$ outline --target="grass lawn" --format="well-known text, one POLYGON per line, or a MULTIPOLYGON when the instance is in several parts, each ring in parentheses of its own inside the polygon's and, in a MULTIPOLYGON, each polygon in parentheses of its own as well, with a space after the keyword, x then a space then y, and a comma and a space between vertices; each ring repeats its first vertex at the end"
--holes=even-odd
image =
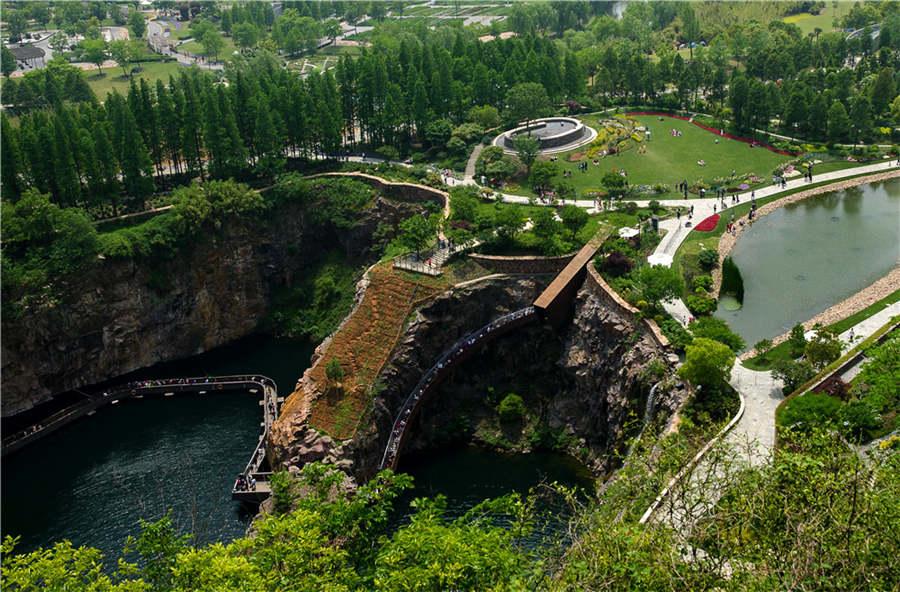
MULTIPOLYGON (((116 90, 123 95, 128 92, 130 81, 128 77, 123 77, 121 68, 104 69, 104 76, 100 77, 93 73, 87 73, 86 78, 89 85, 99 100, 104 101, 108 93, 116 90)), ((153 84, 159 79, 167 81, 170 75, 176 75, 179 65, 176 61, 170 62, 150 62, 139 64, 144 69, 139 73, 134 75, 134 79, 138 81, 142 78, 153 84)))
MULTIPOLYGON (((176 48, 180 52, 206 56, 205 50, 202 44, 198 41, 190 41, 180 45, 176 48)), ((231 37, 223 37, 224 43, 222 50, 219 52, 218 57, 220 61, 231 55, 236 51, 236 47, 231 37)))
MULTIPOLYGON (((843 332, 862 321, 876 314, 896 302, 900 301, 900 288, 881 300, 858 312, 828 326, 829 329, 838 334, 843 332)), ((743 362, 746 367, 755 370, 766 370, 771 369, 775 362, 792 359, 788 342, 784 342, 772 348, 765 357, 757 356, 743 362)))
MULTIPOLYGON (((678 197, 674 189, 675 184, 685 179, 690 183, 703 180, 710 184, 716 178, 730 176, 733 170, 738 174, 753 173, 768 180, 776 166, 790 159, 763 148, 750 148, 748 144, 717 136, 686 121, 665 117, 660 122, 658 116, 635 116, 636 120, 651 131, 651 141, 646 143, 646 154, 639 154, 635 147, 619 155, 602 157, 596 167, 591 161, 587 172, 579 172, 577 162, 568 162, 569 154, 587 151, 586 147, 557 155, 561 171, 557 180, 562 180, 562 171, 572 171, 570 179, 579 193, 603 188, 600 180, 606 172, 626 170, 630 185, 653 185, 659 183, 667 184, 673 191, 661 195, 651 194, 634 196, 635 199, 661 199, 678 197), (681 131, 681 137, 672 137, 671 129, 681 131), (705 160, 706 166, 697 165, 700 160, 705 160)), ((581 118, 590 126, 599 125, 596 115, 581 118)), ((527 194, 531 188, 522 186, 521 191, 527 194)))
POLYGON ((847 14, 853 6, 853 2, 845 1, 841 1, 836 3, 828 2, 818 15, 814 15, 809 13, 802 13, 788 16, 783 18, 784 22, 797 25, 805 36, 818 28, 825 32, 829 32, 835 30, 833 23, 835 18, 839 18, 847 14))

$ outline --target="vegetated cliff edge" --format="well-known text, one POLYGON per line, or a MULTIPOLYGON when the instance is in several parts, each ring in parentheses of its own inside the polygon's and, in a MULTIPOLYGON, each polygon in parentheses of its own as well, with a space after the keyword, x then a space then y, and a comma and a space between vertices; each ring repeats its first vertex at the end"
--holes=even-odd
POLYGON ((19 318, 2 318, 2 415, 9 416, 29 409, 58 393, 96 383, 160 362, 195 355, 253 333, 269 310, 273 289, 301 281, 305 270, 329 246, 340 247, 351 261, 362 263, 369 259, 373 234, 380 223, 395 226, 422 206, 375 197, 370 207, 356 215, 349 227, 337 232, 329 226, 314 222, 308 208, 298 203, 285 202, 267 211, 263 220, 230 219, 220 228, 212 228, 179 249, 176 258, 155 262, 115 259, 98 262, 79 276, 66 279, 60 299, 56 304, 27 308, 19 318))
MULTIPOLYGON (((451 378, 425 402, 404 453, 422 451, 454 441, 478 440, 490 444, 486 437, 497 426, 494 397, 512 390, 523 396, 532 425, 527 426, 500 426, 501 431, 512 427, 510 437, 531 446, 561 447, 576 454, 599 474, 611 468, 609 452, 622 449, 628 437, 637 433, 651 385, 661 382, 656 394, 656 417, 666 417, 686 400, 688 390, 676 377, 664 351, 641 322, 608 303, 595 283, 586 282, 579 292, 571 321, 561 329, 531 324, 493 342, 459 367, 451 378)), ((549 280, 551 276, 491 278, 459 289, 451 290, 419 309, 378 380, 378 393, 370 414, 352 439, 339 442, 312 429, 303 415, 280 419, 273 431, 271 452, 274 461, 290 468, 320 459, 337 464, 362 481, 376 473, 397 411, 424 372, 458 339, 501 315, 529 305, 549 280)))

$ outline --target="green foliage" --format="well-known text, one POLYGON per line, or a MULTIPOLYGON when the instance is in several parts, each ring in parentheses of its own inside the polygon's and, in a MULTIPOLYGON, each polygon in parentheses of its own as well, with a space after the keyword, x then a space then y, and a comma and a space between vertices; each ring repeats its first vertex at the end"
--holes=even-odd
POLYGON ((174 207, 170 211, 156 216, 138 225, 123 228, 100 235, 100 250, 105 256, 117 258, 137 258, 168 259, 173 257, 184 244, 197 237, 201 229, 217 229, 227 222, 253 219, 267 210, 269 206, 265 199, 256 191, 233 181, 210 181, 203 184, 196 184, 176 190, 172 197, 174 207))
POLYGON ((570 204, 562 207, 559 212, 562 223, 570 232, 573 239, 577 236, 578 231, 582 229, 587 222, 589 218, 587 211, 580 207, 570 204))
POLYGON ((272 190, 273 201, 277 204, 287 202, 296 202, 302 204, 309 213, 316 224, 332 227, 339 230, 348 229, 356 223, 361 212, 372 206, 375 192, 368 185, 353 179, 328 178, 304 179, 299 174, 291 173, 280 177, 272 190))
POLYGON ((678 371, 678 375, 694 384, 709 389, 717 389, 724 388, 730 375, 730 372, 735 360, 734 354, 728 346, 716 341, 707 338, 697 337, 685 349, 685 361, 678 371))
POLYGON ((712 287, 713 280, 711 276, 707 275, 700 275, 693 277, 691 283, 693 290, 698 290, 709 291, 712 287))
POLYGON ((689 328, 695 337, 701 337, 711 339, 727 345, 732 351, 736 353, 742 350, 745 345, 744 341, 740 336, 733 332, 725 321, 714 317, 703 317, 697 319, 690 324, 689 328))
POLYGON ((140 521, 141 532, 137 538, 130 537, 126 540, 124 554, 134 551, 139 558, 140 572, 143 578, 153 589, 162 590, 169 589, 172 584, 172 571, 176 564, 177 556, 188 548, 189 536, 178 534, 172 521, 170 510, 165 516, 156 522, 140 521))
MULTIPOLYGON (((743 280, 739 269, 731 257, 727 257, 723 260, 722 267, 722 276, 721 293, 726 294, 733 295, 739 303, 743 303, 744 291, 743 280)), ((702 265, 703 254, 710 251, 704 250, 701 254, 701 263, 702 265)))
POLYGON ((293 482, 288 472, 282 470, 273 472, 269 481, 272 491, 273 511, 276 514, 284 514, 292 510, 294 497, 293 488, 293 482))
POLYGON ((718 266, 718 255, 717 251, 710 249, 702 249, 698 255, 698 262, 703 270, 710 271, 718 266))
POLYGON ((333 383, 338 383, 342 381, 344 377, 344 371, 339 360, 335 358, 331 358, 327 363, 325 368, 326 378, 333 383))
POLYGON ((783 391, 784 395, 788 395, 815 376, 816 372, 812 365, 808 361, 780 360, 773 365, 772 373, 775 378, 781 380, 784 384, 783 391))
POLYGON ((439 218, 436 214, 429 217, 417 214, 415 214, 400 224, 400 233, 397 240, 406 248, 418 253, 435 240, 437 228, 439 223, 439 218))
POLYGON ((761 358, 765 359, 767 355, 772 348, 773 344, 772 340, 768 339, 761 339, 754 345, 754 349, 761 358))
POLYGON ((516 136, 514 140, 514 145, 519 158, 530 172, 534 161, 540 149, 539 141, 534 137, 529 134, 523 133, 516 136))
POLYGON ((676 297, 682 293, 684 286, 683 281, 679 274, 671 268, 658 265, 653 266, 647 265, 639 268, 633 274, 635 283, 639 292, 646 301, 656 304, 664 300, 668 300, 676 297))
POLYGON ((294 337, 306 337, 316 341, 321 341, 335 330, 351 308, 355 292, 354 284, 358 276, 358 270, 348 263, 342 253, 338 251, 327 252, 319 261, 312 264, 292 287, 279 290, 274 293, 270 314, 266 324, 276 334, 294 337))
POLYGON ((789 347, 791 351, 792 357, 796 358, 803 354, 806 345, 805 330, 802 324, 796 324, 791 330, 789 334, 788 341, 789 347))
POLYGON ((85 271, 96 258, 100 245, 96 231, 85 214, 80 210, 72 208, 61 208, 51 202, 48 196, 29 188, 15 204, 3 201, 2 206, 3 235, 2 240, 2 264, 4 304, 11 305, 25 295, 44 293, 52 286, 72 274, 85 271))
POLYGON ((783 427, 794 427, 808 430, 818 427, 825 427, 837 423, 842 405, 840 400, 830 395, 822 393, 808 393, 788 400, 778 413, 778 424, 783 427))
POLYGON ((843 345, 839 338, 826 328, 818 328, 814 333, 813 337, 806 344, 804 350, 804 358, 811 363, 816 370, 821 370, 840 357, 843 345))
POLYGON ((542 160, 535 163, 533 166, 526 162, 525 165, 530 167, 529 181, 534 188, 538 191, 543 191, 548 189, 559 171, 559 167, 555 162, 542 160))
POLYGON ((512 122, 529 122, 534 119, 548 115, 551 107, 549 98, 544 85, 536 82, 525 82, 517 84, 508 90, 506 97, 506 109, 508 119, 512 122))
POLYGON ((517 393, 508 393, 501 401, 497 407, 497 411, 500 417, 501 421, 510 423, 522 420, 526 412, 524 401, 517 393))
POLYGON ((57 543, 49 549, 42 549, 22 554, 16 554, 15 549, 18 539, 6 536, 2 545, 3 562, 0 568, 2 572, 2 586, 4 590, 52 590, 80 592, 141 592, 150 590, 150 585, 138 580, 129 580, 117 583, 105 572, 100 551, 90 547, 75 547, 67 540, 57 543))
POLYGON ((693 335, 676 320, 667 316, 657 323, 661 330, 674 348, 679 351, 684 351, 685 347, 693 342, 693 335))
POLYGON ((700 316, 712 314, 717 308, 717 303, 715 299, 710 297, 699 295, 690 295, 685 298, 685 303, 689 310, 695 315, 700 316))

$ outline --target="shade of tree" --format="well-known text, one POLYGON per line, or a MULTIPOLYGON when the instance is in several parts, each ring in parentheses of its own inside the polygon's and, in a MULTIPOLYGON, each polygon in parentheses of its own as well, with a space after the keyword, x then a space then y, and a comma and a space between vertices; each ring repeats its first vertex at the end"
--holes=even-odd
POLYGON ((736 353, 742 350, 745 344, 743 339, 732 331, 726 322, 716 317, 701 317, 692 322, 689 327, 694 336, 711 339, 727 345, 732 351, 736 353))
POLYGON ((570 204, 562 207, 559 212, 562 223, 569 231, 573 240, 580 229, 587 223, 589 217, 587 211, 580 207, 570 204))
POLYGON ((678 374, 693 384, 702 386, 709 389, 718 389, 726 384, 735 360, 735 355, 729 347, 721 342, 702 337, 694 339, 685 349, 685 363, 678 369, 678 374))
POLYGON ((247 22, 234 25, 232 32, 232 36, 236 45, 242 49, 248 49, 256 46, 259 39, 259 29, 252 23, 247 22))
POLYGON ((875 114, 879 115, 885 112, 890 104, 897 94, 894 78, 894 71, 890 68, 882 68, 879 72, 871 91, 871 101, 875 114))
POLYGON ((804 359, 811 363, 819 371, 840 357, 843 345, 839 338, 832 332, 825 328, 818 328, 807 342, 804 348, 804 359))
POLYGON ((421 215, 415 215, 400 223, 400 232, 398 239, 402 245, 418 254, 434 240, 437 222, 435 218, 421 215))
POLYGON ((672 268, 659 265, 644 265, 632 274, 636 287, 644 300, 655 305, 662 301, 668 300, 679 296, 684 290, 683 278, 672 268))
POLYGON ((130 72, 128 66, 132 63, 139 60, 142 54, 142 48, 135 42, 127 40, 115 40, 109 43, 109 54, 112 59, 118 63, 123 70, 123 76, 128 76, 130 72))

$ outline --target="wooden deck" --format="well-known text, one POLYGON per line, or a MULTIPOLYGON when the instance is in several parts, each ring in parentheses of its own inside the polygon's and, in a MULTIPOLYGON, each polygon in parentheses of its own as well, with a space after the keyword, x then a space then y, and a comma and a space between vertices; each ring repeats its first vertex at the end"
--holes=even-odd
POLYGON ((577 287, 579 277, 583 277, 584 269, 590 262, 603 242, 605 235, 598 234, 585 244, 534 302, 535 308, 545 316, 551 315, 560 305, 562 300, 568 300, 569 293, 577 287))

